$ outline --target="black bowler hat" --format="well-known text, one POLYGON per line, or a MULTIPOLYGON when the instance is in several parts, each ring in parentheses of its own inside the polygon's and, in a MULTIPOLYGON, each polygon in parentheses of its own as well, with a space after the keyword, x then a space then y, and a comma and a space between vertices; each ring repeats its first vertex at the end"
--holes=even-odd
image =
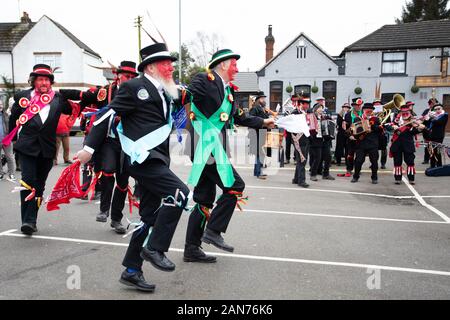
POLYGON ((259 98, 267 97, 266 94, 265 96, 263 91, 262 91, 258 92, 258 93, 255 99, 256 102, 259 98))
POLYGON ((52 81, 54 81, 54 77, 52 68, 48 65, 44 64, 36 64, 33 68, 33 72, 29 75, 32 76, 36 77, 41 76, 47 77, 52 81))
POLYGON ((138 74, 136 71, 136 63, 135 63, 131 61, 122 61, 116 72, 117 74, 122 73, 129 73, 133 74, 137 76, 138 74))
POLYGON ((364 103, 363 108, 362 106, 362 110, 366 109, 370 109, 374 110, 375 108, 373 104, 374 103, 364 103))
POLYGON ((176 58, 171 56, 165 43, 157 43, 146 47, 140 50, 140 54, 142 61, 138 67, 138 72, 143 72, 144 68, 149 64, 153 63, 157 61, 166 60, 171 60, 172 62, 177 60, 176 58))
POLYGON ((352 104, 351 104, 352 106, 357 105, 361 105, 363 104, 363 100, 359 97, 357 98, 352 99, 352 104))
POLYGON ((234 58, 234 59, 238 60, 240 59, 240 55, 233 53, 233 51, 229 49, 222 49, 213 54, 208 66, 208 69, 212 69, 216 66, 221 62, 234 58))

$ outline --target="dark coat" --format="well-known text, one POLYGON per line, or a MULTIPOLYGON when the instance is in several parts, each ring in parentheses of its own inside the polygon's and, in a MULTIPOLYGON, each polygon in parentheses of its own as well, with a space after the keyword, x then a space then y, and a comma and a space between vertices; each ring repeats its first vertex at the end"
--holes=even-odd
POLYGON ((438 119, 434 119, 430 121, 429 137, 430 141, 442 143, 445 137, 445 131, 448 120, 448 114, 446 113, 442 115, 438 119))
MULTIPOLYGON (((208 118, 212 116, 220 107, 225 97, 225 89, 221 77, 213 70, 214 80, 209 80, 207 73, 200 73, 195 76, 188 88, 189 91, 193 98, 193 102, 198 109, 208 118)), ((237 125, 258 129, 263 128, 264 121, 262 118, 246 115, 244 111, 238 109, 234 102, 229 119, 225 124, 222 130, 224 148, 227 150, 228 141, 227 137, 226 130, 231 128, 230 120, 234 117, 234 123, 237 125)), ((193 158, 195 148, 194 143, 190 143, 191 147, 191 159, 193 158)), ((194 130, 192 125, 190 130, 191 142, 194 135, 194 130)), ((231 93, 234 97, 234 91, 232 88, 231 93)), ((193 140, 198 142, 198 137, 193 140)))
MULTIPOLYGON (((415 137, 419 132, 417 128, 412 128, 412 127, 397 136, 399 137, 397 138, 395 142, 393 137, 392 142, 390 150, 393 153, 401 152, 410 153, 414 153, 416 150, 415 141, 415 137)), ((390 131, 394 131, 391 125, 386 125, 386 129, 390 131)))
MULTIPOLYGON (((43 125, 41 118, 38 113, 23 126, 19 134, 17 141, 14 145, 14 150, 29 156, 36 157, 41 153, 44 158, 54 158, 56 153, 56 131, 61 114, 72 115, 72 110, 71 106, 67 101, 68 99, 73 100, 79 100, 80 95, 80 91, 76 90, 62 90, 55 92, 54 98, 50 104, 50 109, 48 117, 43 125)), ((11 132, 16 126, 16 122, 26 109, 20 107, 18 103, 21 98, 26 98, 30 100, 33 89, 29 89, 17 93, 14 98, 15 102, 12 107, 11 114, 9 121, 9 128, 11 132)))
MULTIPOLYGON (((135 141, 152 132, 166 125, 168 120, 164 113, 163 103, 156 87, 146 77, 142 76, 128 81, 121 85, 117 94, 110 104, 110 106, 121 118, 124 134, 131 140, 135 141), (142 101, 138 96, 139 90, 146 90, 150 96, 146 99, 142 101)), ((150 159, 161 159, 166 165, 170 165, 169 137, 162 143, 150 151, 150 155, 146 161, 150 159)), ((170 107, 168 104, 167 118, 170 107)))

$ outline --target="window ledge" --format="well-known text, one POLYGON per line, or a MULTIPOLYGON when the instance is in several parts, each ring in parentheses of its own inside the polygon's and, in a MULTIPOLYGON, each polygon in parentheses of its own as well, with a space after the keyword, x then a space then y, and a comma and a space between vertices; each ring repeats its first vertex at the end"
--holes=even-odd
POLYGON ((401 74, 393 73, 395 74, 381 74, 380 77, 408 77, 408 74, 405 73, 401 74))

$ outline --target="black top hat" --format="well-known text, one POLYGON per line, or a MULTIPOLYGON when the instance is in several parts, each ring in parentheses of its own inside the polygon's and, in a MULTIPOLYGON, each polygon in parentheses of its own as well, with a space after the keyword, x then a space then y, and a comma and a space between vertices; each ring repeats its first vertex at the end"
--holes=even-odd
POLYGON ((441 107, 443 109, 444 108, 442 104, 441 103, 437 103, 432 107, 432 111, 434 111, 436 107, 441 107))
POLYGON ((47 77, 52 81, 54 81, 54 77, 52 68, 48 65, 44 64, 36 64, 33 68, 33 72, 29 75, 32 76, 36 77, 41 76, 47 77))
POLYGON ((268 97, 263 93, 265 92, 261 91, 259 92, 258 92, 256 97, 255 100, 256 101, 260 98, 265 97, 263 98, 268 97))
POLYGON ((240 59, 240 55, 233 53, 233 51, 229 49, 222 49, 213 54, 208 66, 208 69, 212 69, 216 66, 221 62, 234 58, 234 59, 238 60, 240 59))
POLYGON ((177 59, 171 56, 165 43, 157 43, 146 47, 140 50, 140 54, 142 61, 138 67, 138 72, 143 72, 144 68, 149 64, 153 63, 157 61, 166 60, 176 61, 177 59))
POLYGON ((363 108, 362 106, 362 110, 366 109, 370 109, 374 110, 375 108, 373 104, 374 103, 364 103, 363 108))
POLYGON ((116 72, 117 73, 131 73, 137 76, 138 74, 136 71, 136 63, 135 63, 131 61, 122 61, 116 72))
POLYGON ((363 100, 359 97, 357 98, 352 99, 352 104, 351 104, 352 106, 357 105, 361 105, 363 104, 363 100))

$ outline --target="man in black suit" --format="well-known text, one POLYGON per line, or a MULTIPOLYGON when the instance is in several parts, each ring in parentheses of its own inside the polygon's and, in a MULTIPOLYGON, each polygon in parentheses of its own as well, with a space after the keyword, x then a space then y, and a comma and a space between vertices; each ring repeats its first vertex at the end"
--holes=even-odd
POLYGON ((72 115, 72 108, 67 99, 80 100, 80 90, 67 90, 53 91, 54 75, 50 66, 43 64, 34 65, 29 81, 32 88, 16 94, 9 121, 10 137, 12 141, 17 134, 17 141, 14 145, 14 150, 20 155, 19 159, 22 172, 21 210, 22 225, 21 230, 24 234, 31 235, 37 231, 37 221, 38 211, 41 205, 46 181, 53 164, 53 159, 56 152, 56 130, 61 113, 72 115))
POLYGON ((200 248, 202 242, 213 245, 223 250, 231 252, 235 249, 224 242, 221 233, 225 233, 232 216, 245 188, 245 183, 229 162, 229 156, 227 152, 227 129, 233 129, 234 124, 255 128, 269 127, 273 129, 274 119, 263 119, 258 117, 246 116, 242 109, 238 109, 234 103, 234 96, 235 86, 231 83, 238 71, 236 61, 241 57, 228 49, 216 51, 213 55, 208 68, 211 72, 198 74, 193 80, 188 90, 192 95, 190 120, 192 121, 191 140, 197 142, 193 155, 193 166, 188 183, 194 185, 194 200, 197 204, 191 214, 188 225, 184 255, 184 261, 189 262, 211 263, 216 261, 215 257, 206 256, 200 248), (222 189, 223 193, 211 215, 209 212, 213 207, 216 195, 216 185, 222 189), (205 231, 206 220, 208 224, 205 231))
POLYGON ((125 153, 124 170, 138 182, 141 189, 141 198, 140 207, 141 223, 140 227, 135 229, 122 265, 127 268, 121 275, 120 282, 124 284, 146 292, 154 292, 155 286, 146 282, 142 272, 143 260, 149 261, 154 267, 160 270, 169 272, 175 270, 175 266, 165 255, 169 248, 177 225, 183 211, 186 210, 191 190, 169 169, 170 162, 169 139, 173 124, 172 117, 173 101, 177 99, 178 91, 172 77, 174 69, 171 63, 177 59, 171 57, 165 44, 158 43, 142 49, 140 53, 142 60, 137 69, 145 75, 126 82, 121 85, 119 91, 109 106, 121 117, 121 122, 117 128, 123 152, 125 153))
MULTIPOLYGON (((438 144, 442 144, 445 138, 445 130, 447 125, 448 119, 448 114, 444 110, 442 104, 438 103, 432 107, 432 112, 427 114, 429 139, 431 143, 438 144)), ((434 148, 434 154, 430 156, 430 168, 442 167, 442 156, 440 148, 434 148)))
POLYGON ((96 161, 100 161, 99 165, 101 172, 99 172, 102 189, 100 205, 100 212, 95 219, 99 222, 107 222, 111 209, 111 227, 119 234, 123 234, 127 231, 121 223, 123 216, 122 212, 128 190, 128 185, 129 175, 123 172, 120 163, 121 154, 122 150, 116 128, 120 120, 116 115, 114 111, 108 108, 102 111, 102 109, 109 104, 116 95, 121 84, 136 77, 138 74, 136 71, 136 63, 129 61, 123 61, 115 72, 117 76, 113 84, 83 93, 80 105, 96 105, 100 111, 94 124, 84 142, 84 151, 93 154, 97 151, 96 161), (114 188, 115 182, 117 183, 115 190, 114 188))

